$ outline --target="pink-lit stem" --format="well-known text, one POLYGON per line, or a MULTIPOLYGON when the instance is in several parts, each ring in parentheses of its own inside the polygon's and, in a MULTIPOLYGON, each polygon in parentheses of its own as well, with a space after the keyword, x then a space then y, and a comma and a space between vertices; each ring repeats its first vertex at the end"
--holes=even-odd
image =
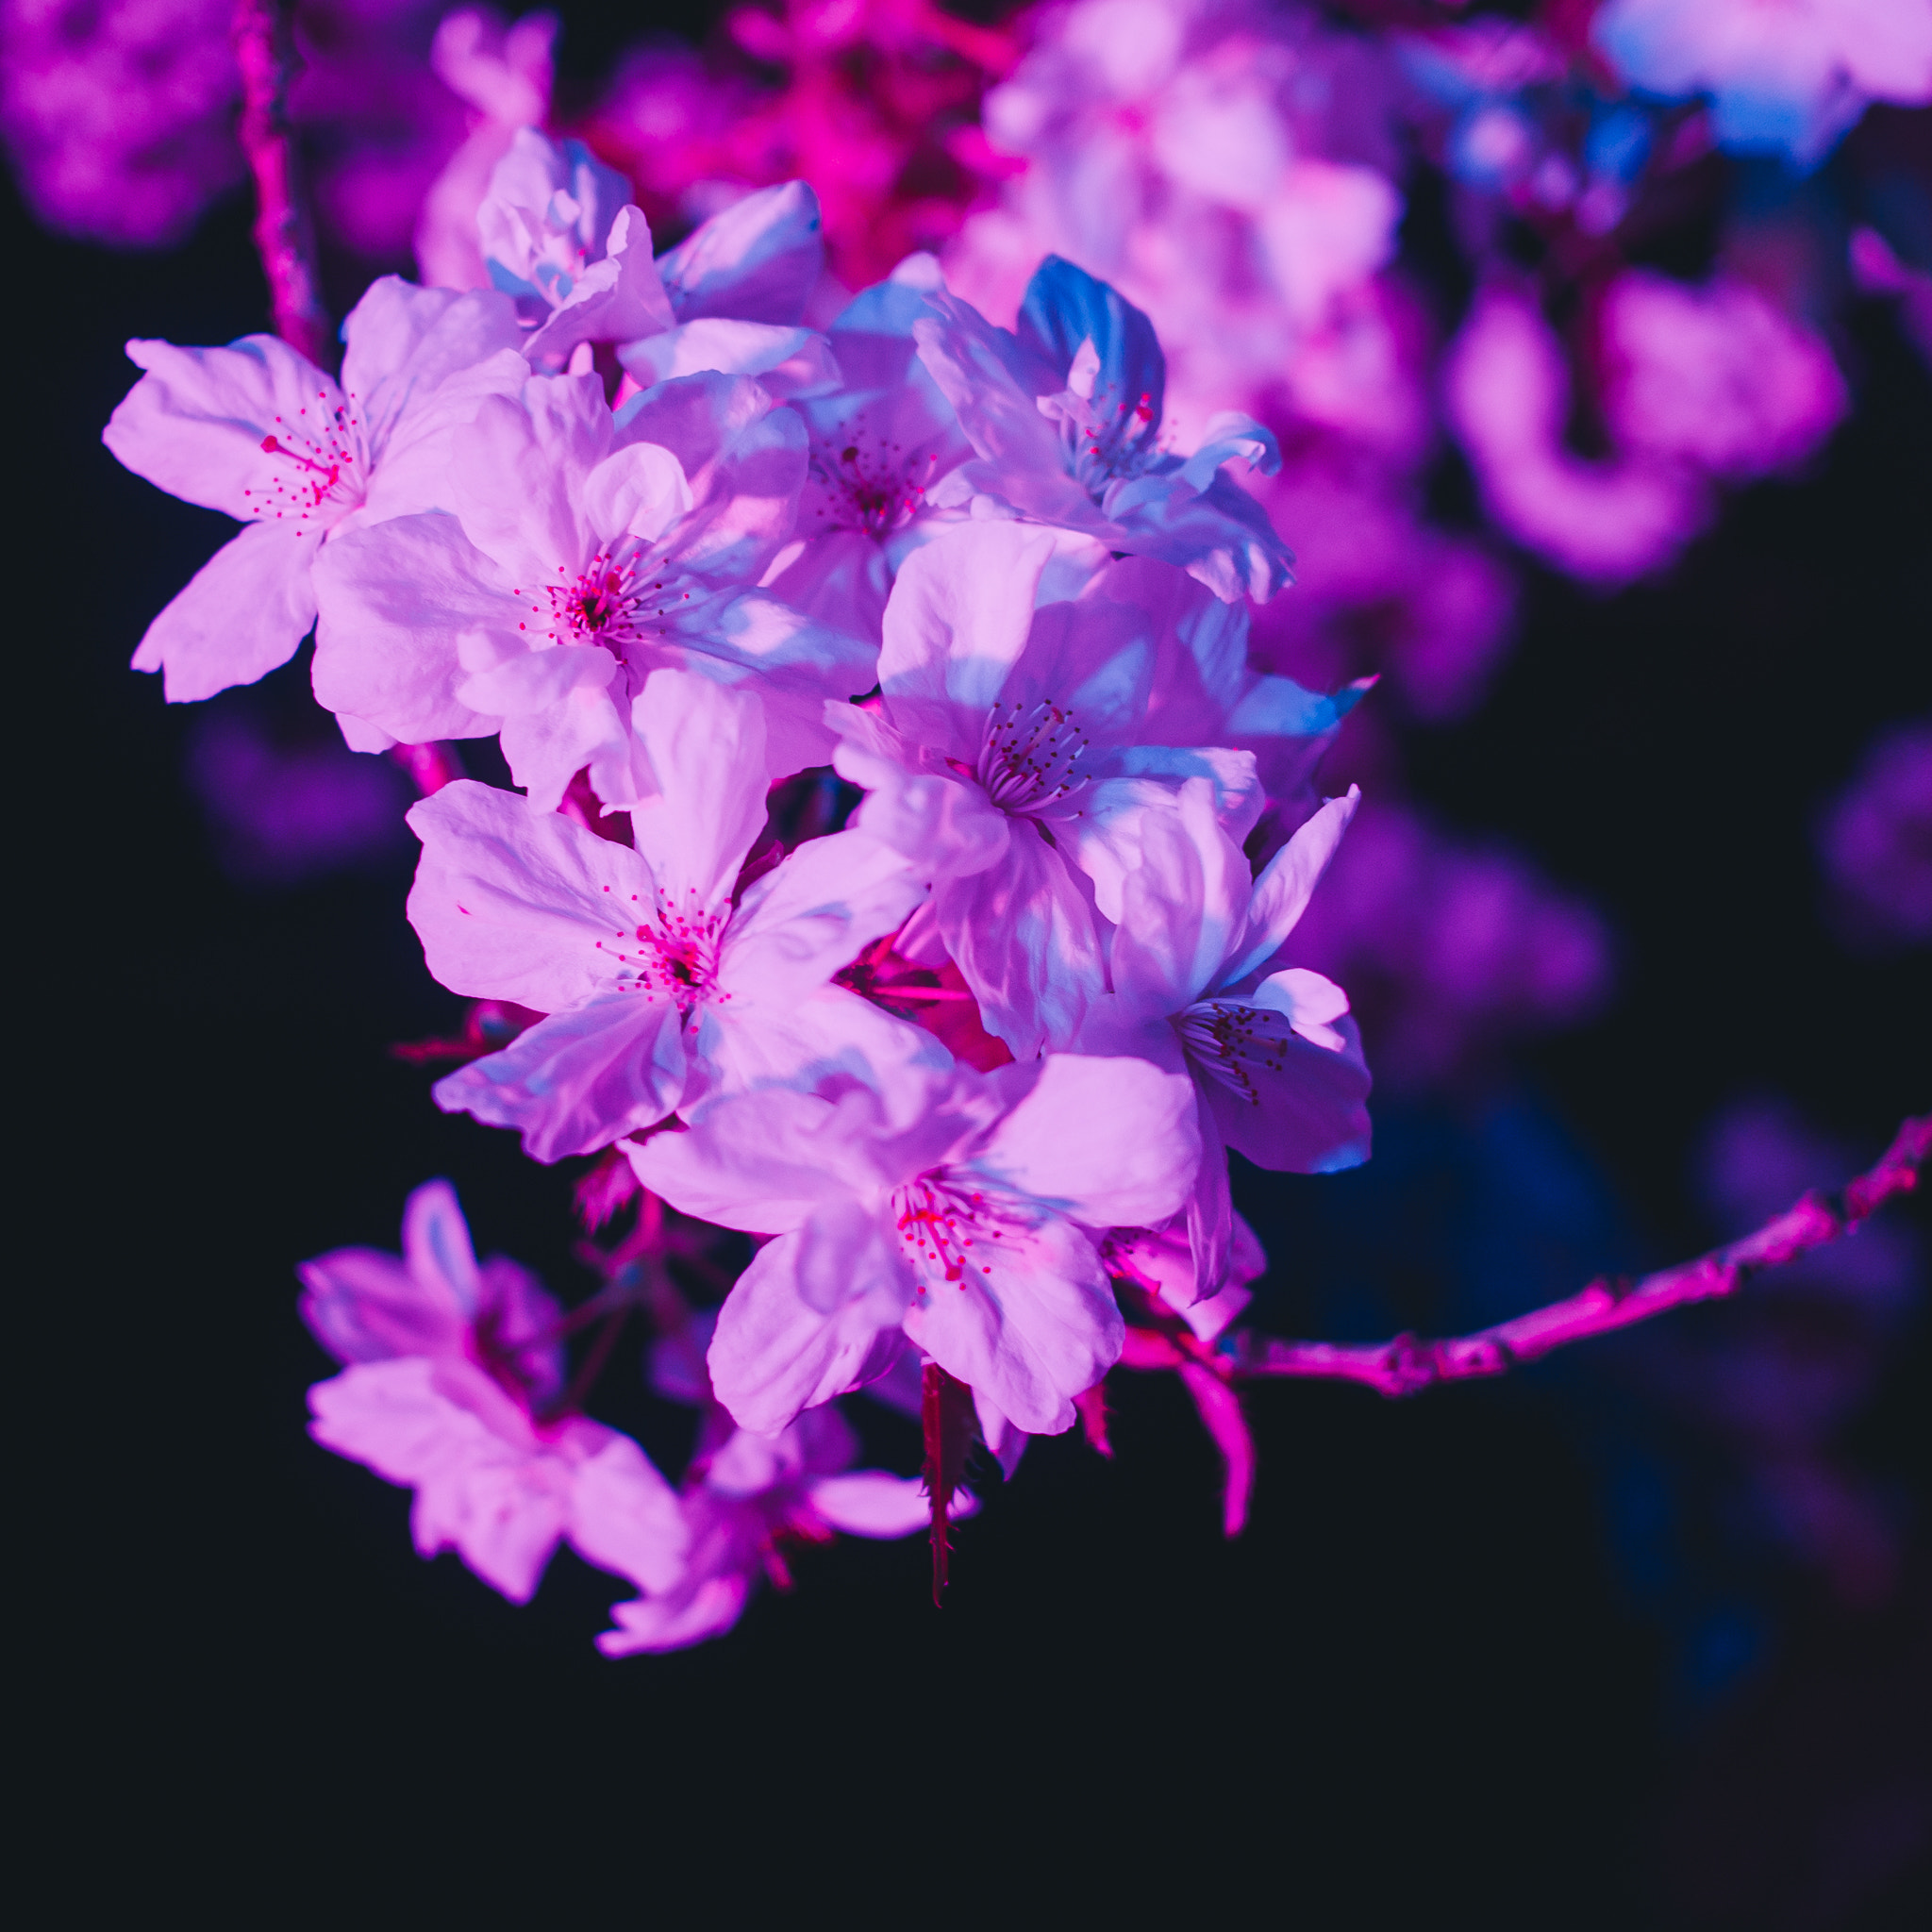
POLYGON ((1784 1213, 1753 1233, 1699 1258, 1632 1281, 1600 1279, 1568 1299, 1466 1336, 1431 1341, 1406 1334, 1374 1346, 1286 1341, 1243 1331, 1232 1370, 1237 1376, 1318 1377, 1359 1382, 1389 1397, 1410 1395, 1436 1383, 1496 1375, 1567 1344, 1613 1332, 1684 1305, 1731 1295, 1756 1272, 1791 1260, 1855 1229, 1889 1198, 1914 1190, 1932 1140, 1932 1115, 1907 1119, 1881 1160, 1832 1197, 1809 1192, 1784 1213))
POLYGON ((426 797, 465 774, 459 753, 456 745, 448 741, 436 741, 418 744, 398 744, 391 748, 390 757, 408 776, 420 794, 426 797))
POLYGON ((311 228, 298 191, 297 164, 285 110, 286 89, 294 60, 288 21, 279 0, 235 0, 230 31, 244 92, 239 137, 256 183, 258 204, 255 241, 268 284, 275 330, 285 341, 318 366, 332 371, 336 364, 336 339, 320 294, 311 228))

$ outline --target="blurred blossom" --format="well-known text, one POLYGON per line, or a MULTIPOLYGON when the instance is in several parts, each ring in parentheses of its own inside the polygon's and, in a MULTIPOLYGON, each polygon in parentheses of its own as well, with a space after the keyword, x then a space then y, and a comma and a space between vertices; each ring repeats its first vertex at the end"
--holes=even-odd
POLYGON ((1446 412, 1473 465, 1488 513, 1519 543, 1584 581, 1610 588, 1664 566, 1705 525, 1710 514, 1709 492, 1698 477, 1675 464, 1641 451, 1587 460, 1562 441, 1572 395, 1562 345, 1530 299, 1498 286, 1479 295, 1444 364, 1446 412))
POLYGON ((1821 161, 1874 98, 1911 105, 1932 100, 1932 0, 1608 0, 1591 25, 1595 45, 1636 89, 1663 97, 1710 94, 1718 138, 1726 148, 1779 151, 1804 168, 1821 161))
POLYGON ((0 128, 25 197, 40 221, 57 231, 117 246, 162 247, 182 240, 209 203, 242 178, 242 160, 233 134, 241 87, 227 39, 231 0, 0 0, 0 128))
POLYGON ((1392 114, 1396 80, 1384 52, 1370 41, 1331 31, 1306 8, 1262 9, 1232 0, 1080 0, 1038 15, 1032 47, 1010 79, 987 96, 986 135, 993 150, 1022 164, 997 207, 971 218, 945 261, 950 283, 998 322, 1011 319, 1025 281, 1044 255, 1058 253, 1108 280, 1152 317, 1169 354, 1169 425, 1183 442, 1197 439, 1207 414, 1236 402, 1278 425, 1301 413, 1413 453, 1427 431, 1419 373, 1401 340, 1402 322, 1374 279, 1391 257, 1402 207, 1392 114))
POLYGON ((548 12, 527 15, 508 27, 491 9, 467 8, 446 15, 438 26, 429 58, 437 77, 467 108, 467 132, 411 214, 414 251, 421 277, 426 285, 460 289, 491 287, 478 239, 477 216, 496 167, 508 153, 520 127, 541 127, 548 115, 558 20, 548 12))
POLYGON ((397 858, 411 844, 402 820, 412 793, 401 774, 387 761, 348 751, 334 733, 294 745, 279 744, 258 709, 237 698, 199 714, 188 739, 187 775, 208 816, 219 863, 232 881, 248 886, 286 886, 397 858))
POLYGON ((1846 413, 1849 398, 1842 376, 1822 339, 1782 316, 1748 285, 1720 277, 1701 291, 1644 271, 1621 275, 1606 294, 1601 316, 1605 412, 1614 434, 1625 446, 1680 459, 1731 482, 1790 467, 1810 455, 1846 413))
POLYGON ((1602 919, 1587 903, 1556 888, 1526 859, 1506 848, 1459 841, 1439 830, 1407 806, 1374 799, 1362 806, 1285 955, 1347 985, 1381 1089, 1431 1088, 1466 1074, 1486 1051, 1584 1020, 1606 1000, 1613 979, 1611 944, 1602 919))
POLYGON ((1830 887, 1839 928, 1849 941, 1862 947, 1932 944, 1932 718, 1893 726, 1869 749, 1854 780, 1826 809, 1817 828, 1817 843, 1830 887))
MULTIPOLYGON (((726 15, 722 36, 703 57, 675 42, 647 43, 628 55, 581 132, 593 150, 626 172, 655 228, 700 223, 755 188, 802 176, 820 197, 830 269, 847 293, 883 276, 909 253, 939 247, 952 236, 988 171, 998 173, 977 124, 986 79, 1010 65, 1013 44, 1006 31, 959 20, 926 0, 779 0, 777 5, 738 7, 726 15)), ((832 291, 826 319, 842 304, 832 291)))

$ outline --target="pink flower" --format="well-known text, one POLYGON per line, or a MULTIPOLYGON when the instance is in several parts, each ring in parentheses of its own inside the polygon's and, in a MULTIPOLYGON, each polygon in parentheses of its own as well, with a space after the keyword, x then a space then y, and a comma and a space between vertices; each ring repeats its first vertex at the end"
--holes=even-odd
POLYGON ((1148 744, 1146 721, 1158 686, 1158 667, 1179 654, 1134 602, 1109 601, 1096 579, 1091 593, 1070 601, 1046 600, 1096 569, 1091 552, 1059 534, 1014 522, 973 522, 919 549, 903 566, 885 613, 877 712, 828 706, 826 716, 840 736, 837 769, 870 792, 857 824, 903 854, 933 882, 932 926, 978 998, 985 1024, 1020 1058, 1066 1044, 1104 986, 1104 922, 1119 919, 1122 881, 1136 864, 1147 815, 1173 808, 1176 791, 1188 776, 1214 779, 1217 807, 1236 837, 1245 836, 1261 806, 1251 753, 1148 744))
POLYGON ((1267 474, 1279 466, 1274 435, 1245 416, 1227 412, 1209 420, 1200 447, 1185 460, 1161 449, 1166 364, 1150 321, 1112 289, 1056 256, 1048 256, 1027 286, 1017 337, 991 325, 970 306, 940 290, 930 297, 937 313, 913 325, 922 360, 956 411, 980 459, 958 469, 935 496, 941 504, 965 504, 980 493, 1030 519, 1091 533, 1113 549, 1158 558, 1191 572, 1224 599, 1267 598, 1289 581, 1292 557, 1256 501, 1220 472, 1234 458, 1267 474))
POLYGON ((1710 512, 1709 492, 1699 477, 1674 462, 1639 453, 1602 462, 1589 462, 1565 447, 1560 437, 1568 407, 1567 379, 1559 344, 1533 306, 1519 295, 1493 289, 1479 294, 1445 362, 1445 397, 1449 418, 1473 464, 1491 517, 1516 541, 1585 582, 1617 586, 1665 565, 1703 527, 1710 512))
POLYGON ((328 549, 320 571, 315 690, 324 704, 403 742, 500 732, 511 771, 540 807, 554 808, 580 768, 608 807, 627 807, 649 794, 650 777, 636 765, 630 704, 656 667, 688 668, 731 683, 757 676, 768 708, 767 754, 774 778, 824 760, 829 749, 822 701, 867 688, 874 676, 872 646, 820 627, 752 586, 790 532, 806 463, 804 425, 752 380, 710 375, 667 384, 612 417, 596 376, 529 377, 517 396, 488 397, 453 439, 448 510, 397 519, 350 534, 328 549))
POLYGON ((1591 24, 1596 46, 1640 89, 1670 97, 1710 92, 1719 139, 1728 147, 1782 149, 1807 168, 1823 158, 1874 98, 1914 104, 1932 97, 1932 6, 1924 0, 1609 0, 1591 24))
POLYGON ((248 525, 212 558, 150 625, 132 662, 139 671, 162 670, 170 702, 192 701, 258 678, 290 658, 316 619, 312 566, 325 541, 346 526, 427 508, 441 500, 450 428, 483 395, 515 384, 518 361, 499 357, 518 341, 513 310, 502 295, 422 290, 392 276, 373 283, 343 326, 347 348, 341 385, 273 336, 250 336, 225 348, 182 349, 162 341, 132 341, 126 352, 146 372, 114 413, 102 440, 124 465, 179 498, 227 513, 248 525))
POLYGON ((461 289, 491 286, 479 242, 477 214, 494 172, 520 128, 541 125, 548 115, 553 75, 552 49, 558 25, 555 15, 530 13, 508 26, 490 10, 466 8, 447 14, 439 24, 429 56, 436 75, 471 108, 469 132, 425 193, 415 225, 414 249, 421 277, 425 284, 461 289))
POLYGON ((1076 1042, 1086 1052, 1137 1055, 1192 1080, 1203 1157, 1186 1215, 1195 1297, 1213 1295, 1226 1280, 1234 1223, 1224 1148, 1231 1146, 1266 1169, 1324 1174, 1358 1164, 1369 1157, 1369 1075, 1344 991, 1317 972, 1283 966, 1278 955, 1305 909, 1359 801, 1357 790, 1324 805, 1252 882, 1246 858, 1217 824, 1209 784, 1198 778, 1182 787, 1178 811, 1148 823, 1139 866, 1124 882, 1122 917, 1109 941, 1110 993, 1096 1003, 1076 1042))
POLYGON ((990 1441, 1003 1439, 1008 1423, 1029 1433, 1059 1433, 1074 1421, 1074 1401, 1118 1357, 1124 1328, 1091 1229, 1160 1223, 1186 1200, 1198 1157, 1191 1083, 1138 1059, 1056 1056, 987 1074, 916 1066, 830 1099, 784 1091, 714 1102, 687 1131, 659 1134, 630 1149, 639 1178, 679 1208, 723 1225, 773 1234, 726 1299, 708 1359, 716 1392, 742 1427, 772 1434, 800 1412, 885 1374, 908 1340, 974 1391, 990 1441))
POLYGON ((907 555, 962 513, 936 510, 931 500, 937 486, 974 454, 957 416, 916 354, 913 325, 935 312, 927 295, 941 284, 931 257, 912 257, 888 279, 857 297, 831 325, 827 338, 842 380, 827 393, 794 399, 809 436, 809 467, 799 512, 797 538, 781 556, 768 580, 775 593, 836 627, 877 640, 894 572, 907 555))
POLYGON ((1607 418, 1623 444, 1686 462, 1728 481, 1791 467, 1810 455, 1845 414, 1850 402, 1843 378, 1824 341, 1780 314, 1752 287, 1722 277, 1698 290, 1641 270, 1619 275, 1604 298, 1602 325, 1607 365, 1604 400, 1607 418))
POLYGON ((411 1520, 416 1547, 425 1557, 454 1548, 472 1570, 514 1603, 527 1601, 558 1541, 648 1591, 669 1588, 679 1574, 689 1537, 676 1495, 631 1439, 580 1415, 543 1418, 558 1392, 563 1354, 554 1336, 559 1309, 531 1275, 502 1257, 478 1265, 453 1189, 435 1180, 414 1191, 405 1208, 403 1257, 365 1249, 338 1250, 302 1265, 304 1319, 324 1346, 347 1367, 308 1391, 316 1441, 416 1492, 411 1520))
POLYGON ((527 1152, 541 1161, 591 1151, 655 1124, 713 1091, 819 1080, 910 1053, 944 1058, 930 1040, 829 981, 869 941, 898 926, 924 891, 902 858, 857 830, 808 841, 733 900, 742 862, 765 823, 764 724, 758 697, 686 673, 654 672, 635 708, 640 742, 658 791, 631 811, 635 851, 507 792, 464 780, 442 789, 409 812, 425 850, 408 908, 433 974, 456 992, 519 1003, 549 1015, 503 1050, 474 1061, 437 1084, 439 1105, 522 1131, 527 1152))
MULTIPOLYGON (((791 1583, 783 1547, 787 1541, 824 1542, 836 1531, 877 1539, 898 1538, 927 1528, 931 1510, 922 1482, 875 1470, 851 1470, 859 1449, 855 1434, 834 1406, 807 1409, 774 1437, 739 1430, 712 1396, 703 1356, 716 1315, 708 1311, 653 1346, 650 1381, 659 1394, 704 1408, 705 1418, 682 1503, 691 1533, 687 1564, 671 1589, 612 1607, 615 1627, 597 1640, 606 1656, 668 1651, 723 1634, 734 1624, 761 1575, 785 1588, 791 1583)), ((961 1490, 951 1513, 958 1519, 974 1512, 976 1500, 961 1490)))

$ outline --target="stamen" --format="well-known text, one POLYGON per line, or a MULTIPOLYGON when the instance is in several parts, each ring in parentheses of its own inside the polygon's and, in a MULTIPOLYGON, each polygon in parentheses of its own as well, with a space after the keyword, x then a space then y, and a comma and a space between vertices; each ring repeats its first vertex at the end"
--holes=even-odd
POLYGON ((991 803, 1009 813, 1037 811, 1084 788, 1077 767, 1089 744, 1069 712, 1048 699, 1023 714, 1018 701, 992 710, 987 724, 975 774, 991 803))
MULTIPOLYGON (((656 912, 631 929, 616 928, 614 945, 599 939, 593 945, 615 958, 630 973, 619 975, 619 990, 640 991, 648 999, 668 997, 687 1018, 699 1003, 727 1004, 733 996, 716 984, 719 939, 729 919, 729 909, 720 913, 699 912, 694 906, 680 909, 659 891, 656 912)), ((687 898, 695 901, 696 888, 690 888, 687 898)))
POLYGON ((341 405, 332 404, 326 392, 318 392, 315 411, 301 407, 295 425, 277 414, 274 430, 262 438, 259 447, 264 454, 280 459, 287 469, 274 472, 274 481, 264 489, 244 488, 242 493, 254 516, 303 525, 319 518, 326 507, 336 506, 338 516, 363 501, 366 486, 362 471, 362 432, 349 397, 341 405))
POLYGON ((1191 1007, 1172 1023, 1191 1061, 1256 1107, 1261 1100, 1255 1074, 1276 1074, 1285 1070, 1291 1028, 1287 1017, 1265 1008, 1209 1001, 1191 1007))

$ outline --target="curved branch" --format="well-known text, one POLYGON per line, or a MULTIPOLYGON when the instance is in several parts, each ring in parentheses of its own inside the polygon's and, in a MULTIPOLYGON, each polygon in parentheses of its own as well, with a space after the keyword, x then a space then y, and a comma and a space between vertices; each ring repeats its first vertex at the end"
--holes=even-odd
POLYGON ((1745 1237, 1690 1262, 1640 1278, 1599 1278, 1574 1296, 1466 1336, 1431 1341, 1405 1333, 1378 1345, 1348 1345, 1284 1341, 1243 1331, 1237 1337, 1231 1373, 1239 1378, 1307 1377, 1357 1381, 1388 1397, 1408 1396, 1438 1383, 1496 1375, 1565 1345, 1629 1326, 1678 1307, 1731 1295, 1756 1272, 1786 1262, 1851 1232, 1890 1197, 1913 1191, 1932 1141, 1932 1115, 1907 1119, 1881 1160, 1833 1195, 1807 1193, 1786 1212, 1745 1237))
POLYGON ((239 136, 255 181, 258 202, 254 239, 268 284, 275 331, 288 344, 319 367, 332 373, 336 366, 336 336, 320 294, 312 229, 299 192, 297 159, 286 115, 286 91, 295 59, 287 14, 280 0, 235 0, 230 34, 242 82, 243 101, 239 136))

